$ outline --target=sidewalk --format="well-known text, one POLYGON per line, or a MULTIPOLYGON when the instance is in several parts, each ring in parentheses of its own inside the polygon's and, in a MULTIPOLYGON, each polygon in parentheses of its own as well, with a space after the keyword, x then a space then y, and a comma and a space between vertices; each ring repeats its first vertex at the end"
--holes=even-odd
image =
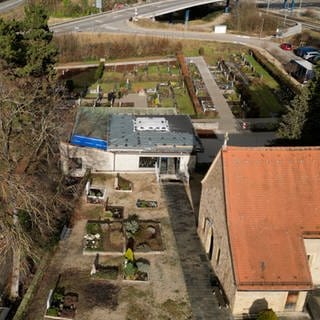
POLYGON ((193 317, 194 320, 213 320, 211 319, 228 320, 233 319, 229 309, 219 309, 217 298, 212 293, 212 288, 210 284, 210 277, 211 269, 205 253, 197 234, 195 220, 195 216, 189 201, 184 185, 180 183, 165 183, 163 186, 163 192, 167 203, 171 224, 176 241, 180 261, 184 276, 188 294, 191 305, 193 317))
POLYGON ((214 104, 214 106, 218 112, 219 116, 219 127, 218 132, 223 133, 227 132, 232 133, 238 132, 236 119, 234 117, 227 102, 209 70, 207 65, 205 61, 202 56, 198 56, 200 57, 195 57, 187 58, 195 64, 196 64, 199 71, 201 75, 202 79, 206 86, 208 92, 214 104))

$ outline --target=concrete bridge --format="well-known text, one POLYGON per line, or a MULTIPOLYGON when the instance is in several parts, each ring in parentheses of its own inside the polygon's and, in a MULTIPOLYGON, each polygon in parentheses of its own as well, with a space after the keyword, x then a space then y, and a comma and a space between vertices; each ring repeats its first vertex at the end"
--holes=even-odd
POLYGON ((172 1, 174 2, 166 1, 160 1, 157 5, 153 6, 153 12, 149 11, 145 13, 139 14, 141 13, 138 13, 138 17, 143 18, 150 18, 170 13, 183 10, 202 5, 204 5, 212 3, 220 3, 226 6, 227 8, 229 5, 229 0, 182 0, 178 1, 172 1))

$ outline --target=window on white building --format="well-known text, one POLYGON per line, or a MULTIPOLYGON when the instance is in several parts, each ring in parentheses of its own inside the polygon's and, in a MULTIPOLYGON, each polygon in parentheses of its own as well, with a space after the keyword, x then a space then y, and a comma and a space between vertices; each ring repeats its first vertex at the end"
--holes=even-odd
POLYGON ((155 166, 157 161, 157 157, 139 157, 139 168, 155 168, 155 166))
POLYGON ((288 293, 286 302, 285 307, 286 310, 295 310, 297 304, 299 293, 298 291, 289 291, 288 293))

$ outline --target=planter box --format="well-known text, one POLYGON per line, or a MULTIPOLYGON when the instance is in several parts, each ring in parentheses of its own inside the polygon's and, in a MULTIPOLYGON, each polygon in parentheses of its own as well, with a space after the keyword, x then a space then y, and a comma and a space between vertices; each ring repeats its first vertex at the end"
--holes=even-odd
POLYGON ((45 315, 44 318, 45 319, 53 319, 62 320, 66 320, 75 319, 73 318, 68 318, 64 317, 54 316, 45 315))
POLYGON ((125 283, 134 284, 138 283, 137 284, 145 283, 146 284, 150 282, 149 272, 148 274, 147 272, 147 280, 137 280, 125 279, 124 276, 122 281, 125 283))

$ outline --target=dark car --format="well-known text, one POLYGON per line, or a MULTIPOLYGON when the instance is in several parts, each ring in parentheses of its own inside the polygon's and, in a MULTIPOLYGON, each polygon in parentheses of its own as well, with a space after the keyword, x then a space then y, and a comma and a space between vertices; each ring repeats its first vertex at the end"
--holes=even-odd
POLYGON ((313 51, 317 51, 317 49, 313 47, 309 47, 308 46, 304 47, 299 47, 294 50, 294 53, 298 56, 302 57, 309 52, 313 51))
POLYGON ((318 64, 316 63, 320 62, 320 53, 319 55, 315 55, 308 59, 308 61, 309 61, 314 64, 318 64))
POLYGON ((287 51, 291 51, 293 49, 291 44, 289 43, 282 43, 281 45, 280 43, 280 48, 287 51))

